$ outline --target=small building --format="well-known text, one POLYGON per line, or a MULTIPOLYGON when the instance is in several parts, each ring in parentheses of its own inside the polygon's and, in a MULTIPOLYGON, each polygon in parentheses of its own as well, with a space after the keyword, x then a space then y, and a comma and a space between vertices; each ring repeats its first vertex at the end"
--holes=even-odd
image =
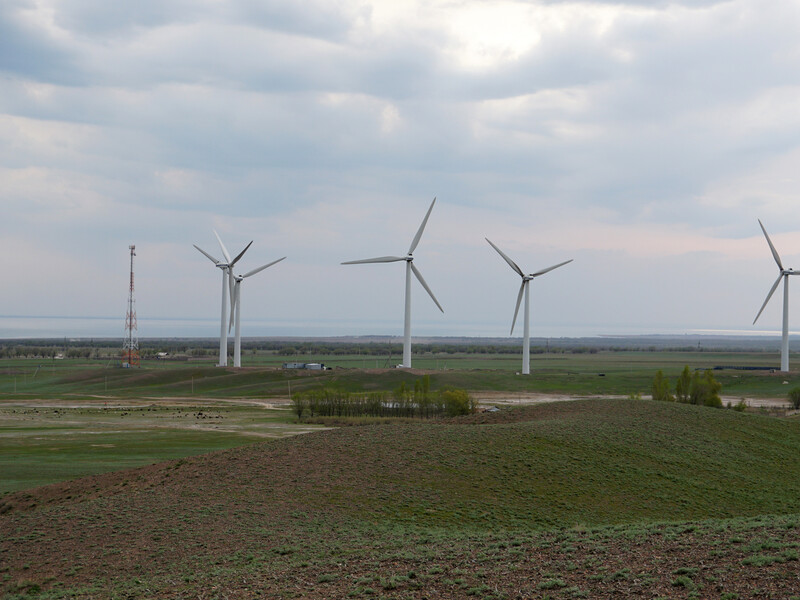
POLYGON ((282 368, 285 369, 304 369, 305 367, 305 363, 297 362, 286 362, 288 363, 283 363, 282 368))
POLYGON ((283 363, 283 369, 294 369, 317 370, 328 370, 323 363, 312 363, 292 362, 283 363))

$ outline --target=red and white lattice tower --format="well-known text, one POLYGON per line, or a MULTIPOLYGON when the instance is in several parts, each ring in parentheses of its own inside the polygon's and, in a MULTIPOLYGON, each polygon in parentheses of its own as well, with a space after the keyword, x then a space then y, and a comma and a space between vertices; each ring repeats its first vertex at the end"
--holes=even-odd
POLYGON ((135 255, 135 245, 129 246, 130 252, 130 282, 127 312, 125 326, 125 338, 123 348, 122 367, 128 367, 139 366, 139 357, 137 323, 134 294, 134 273, 133 264, 135 255))

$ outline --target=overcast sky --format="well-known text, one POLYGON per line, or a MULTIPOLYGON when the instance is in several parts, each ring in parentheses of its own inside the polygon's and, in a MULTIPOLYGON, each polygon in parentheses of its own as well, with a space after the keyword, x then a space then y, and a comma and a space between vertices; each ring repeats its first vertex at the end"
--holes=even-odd
MULTIPOLYGON (((402 334, 403 263, 341 266, 342 261, 406 252, 432 198, 438 197, 414 261, 446 311, 442 315, 416 282, 413 287, 413 335, 508 335, 520 279, 483 239, 488 236, 528 273, 571 258, 574 262, 532 283, 532 335, 569 336, 603 333, 662 333, 701 330, 778 331, 782 297, 777 293, 754 328, 752 321, 778 273, 756 219, 762 219, 787 267, 800 265, 800 3, 794 0, 560 2, 365 0, 142 0, 125 4, 100 0, 6 0, 0 3, 0 243, 5 269, 0 315, 118 317, 122 336, 128 285, 128 244, 136 244, 136 294, 140 337, 164 334, 163 319, 198 319, 186 335, 214 335, 220 300, 220 273, 192 244, 219 256, 214 227, 233 253, 255 241, 240 263, 240 273, 286 255, 288 259, 242 283, 243 335, 402 334)), ((800 312, 794 309, 793 330, 800 330, 800 312)), ((800 309, 799 287, 792 304, 800 309)))

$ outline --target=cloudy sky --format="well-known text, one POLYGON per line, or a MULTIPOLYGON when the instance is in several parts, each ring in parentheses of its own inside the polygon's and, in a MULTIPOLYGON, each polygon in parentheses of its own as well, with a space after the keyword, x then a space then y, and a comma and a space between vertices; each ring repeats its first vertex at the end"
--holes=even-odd
POLYGON ((128 4, 95 0, 6 0, 0 4, 0 247, 6 268, 0 310, 7 336, 16 316, 108 317, 112 325, 53 325, 52 335, 122 335, 128 284, 128 245, 135 244, 139 335, 214 335, 219 312, 220 274, 191 244, 219 256, 215 228, 233 253, 255 241, 240 263, 242 272, 285 255, 289 258, 243 283, 244 335, 402 334, 403 264, 340 266, 340 261, 405 253, 432 199, 438 197, 415 260, 446 312, 442 315, 416 282, 413 288, 413 334, 507 336, 520 279, 485 241, 487 236, 529 272, 572 258, 574 262, 532 283, 532 334, 548 336, 721 330, 778 331, 781 299, 777 294, 754 328, 753 319, 778 273, 756 219, 761 218, 787 266, 800 264, 800 4, 795 0, 558 1, 416 0, 142 0, 128 4))

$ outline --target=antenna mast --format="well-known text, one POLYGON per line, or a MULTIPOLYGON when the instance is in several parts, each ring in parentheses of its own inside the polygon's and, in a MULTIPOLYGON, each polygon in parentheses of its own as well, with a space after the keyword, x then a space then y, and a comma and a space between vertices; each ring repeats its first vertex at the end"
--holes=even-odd
POLYGON ((125 339, 123 345, 123 349, 122 368, 128 368, 139 365, 138 334, 137 320, 135 308, 134 289, 134 273, 133 262, 136 255, 135 250, 135 245, 130 245, 130 281, 127 312, 125 326, 125 339))

